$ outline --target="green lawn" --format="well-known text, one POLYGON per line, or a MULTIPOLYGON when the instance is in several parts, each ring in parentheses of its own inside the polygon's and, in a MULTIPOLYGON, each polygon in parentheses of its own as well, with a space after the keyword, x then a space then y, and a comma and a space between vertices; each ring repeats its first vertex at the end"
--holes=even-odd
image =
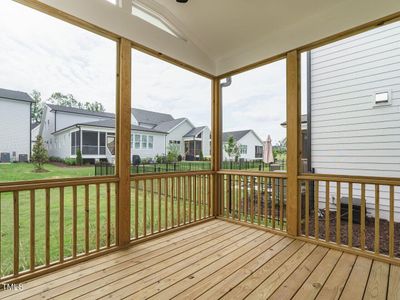
POLYGON ((10 164, 0 164, 0 182, 9 181, 11 182, 16 181, 26 180, 45 179, 49 179, 66 178, 73 177, 94 176, 95 170, 93 166, 75 167, 61 167, 51 164, 47 164, 43 167, 50 172, 43 173, 37 173, 33 172, 34 166, 28 163, 12 163, 10 164))
MULTIPOLYGON (((72 167, 68 168, 51 165, 44 166, 51 172, 45 173, 32 173, 33 166, 29 164, 0 164, 0 181, 27 180, 49 178, 65 178, 75 176, 89 176, 94 171, 94 167, 72 167)), ((0 230, 1 234, 0 247, 0 277, 11 273, 13 268, 13 213, 14 209, 12 193, 0 193, 0 230)), ((30 192, 21 191, 19 195, 19 225, 20 271, 27 270, 30 266, 30 192)), ((180 205, 178 209, 177 191, 172 202, 170 190, 166 199, 164 191, 164 181, 162 181, 160 219, 158 219, 158 188, 155 183, 153 196, 154 214, 154 231, 158 230, 159 222, 163 230, 165 226, 165 209, 167 209, 167 223, 169 228, 172 224, 172 205, 174 213, 174 223, 177 224, 179 209, 182 223, 184 212, 184 199, 179 200, 180 205)), ((45 259, 45 235, 46 203, 45 190, 36 190, 35 195, 35 266, 44 265, 45 259)), ((60 188, 51 188, 50 193, 50 258, 52 262, 59 261, 59 230, 60 208, 60 188)), ((138 229, 139 235, 143 235, 144 229, 150 234, 151 206, 150 180, 147 184, 147 192, 145 193, 141 185, 138 190, 138 229), (146 224, 144 227, 144 197, 146 193, 146 224)), ((65 257, 71 256, 72 252, 72 187, 66 187, 64 193, 64 249, 65 257)), ((83 253, 85 248, 84 226, 85 222, 85 187, 80 185, 77 189, 77 247, 78 253, 83 253)), ((89 185, 89 248, 93 251, 96 247, 96 185, 89 185)), ((101 246, 106 246, 106 201, 107 197, 106 184, 101 184, 100 189, 100 238, 101 246)), ((111 243, 115 243, 115 186, 111 183, 111 243)), ((131 187, 132 201, 131 210, 132 216, 131 237, 135 235, 134 219, 135 209, 135 185, 131 187)), ((204 206, 197 205, 197 216, 204 211, 204 206)), ((192 201, 191 206, 191 218, 194 219, 194 205, 192 201)), ((188 216, 189 204, 186 200, 186 213, 188 216)), ((183 183, 181 193, 183 196, 183 183)))

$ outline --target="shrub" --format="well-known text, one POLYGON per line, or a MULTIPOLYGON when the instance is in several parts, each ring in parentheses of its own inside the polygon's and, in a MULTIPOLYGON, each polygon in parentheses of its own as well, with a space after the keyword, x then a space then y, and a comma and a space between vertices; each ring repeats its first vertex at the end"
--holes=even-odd
POLYGON ((141 163, 141 159, 139 155, 132 155, 132 164, 135 165, 139 165, 141 163))
POLYGON ((64 159, 63 159, 59 157, 51 156, 50 158, 49 156, 49 161, 52 162, 64 163, 64 159))
POLYGON ((168 148, 167 161, 168 163, 172 163, 177 161, 178 160, 179 150, 179 146, 175 144, 170 144, 168 148))
POLYGON ((199 159, 200 161, 204 161, 204 156, 202 151, 200 151, 199 159))
POLYGON ((64 161, 65 164, 71 166, 75 166, 77 164, 76 159, 72 158, 65 158, 64 161))
POLYGON ((182 155, 179 154, 177 159, 179 163, 180 162, 181 162, 183 158, 182 159, 182 155))
POLYGON ((166 156, 162 155, 156 155, 155 160, 156 163, 161 164, 166 163, 167 161, 167 160, 166 156))

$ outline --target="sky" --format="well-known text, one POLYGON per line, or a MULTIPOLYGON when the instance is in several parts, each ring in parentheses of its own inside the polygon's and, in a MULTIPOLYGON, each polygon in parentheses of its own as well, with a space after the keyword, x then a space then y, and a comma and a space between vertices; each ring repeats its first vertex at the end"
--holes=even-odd
MULTIPOLYGON (((108 112, 115 112, 116 84, 116 42, 97 35, 9 0, 0 0, 0 88, 23 91, 29 93, 34 89, 41 92, 43 101, 48 99, 53 92, 72 94, 80 101, 97 101, 102 103, 108 112)), ((211 125, 211 81, 198 75, 133 49, 132 54, 132 107, 157 111, 172 114, 174 118, 188 117, 195 126, 211 125)), ((286 137, 286 129, 279 125, 286 120, 286 111, 285 60, 234 76, 232 85, 223 90, 223 126, 225 131, 252 129, 264 140, 270 134, 274 144, 286 137)))

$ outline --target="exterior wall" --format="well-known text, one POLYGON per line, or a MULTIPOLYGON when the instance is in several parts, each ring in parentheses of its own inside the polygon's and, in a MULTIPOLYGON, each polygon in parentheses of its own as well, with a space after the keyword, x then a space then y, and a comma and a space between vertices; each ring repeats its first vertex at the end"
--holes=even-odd
MULTIPOLYGON (((237 142, 238 144, 243 145, 247 145, 247 154, 241 154, 239 158, 239 159, 250 160, 261 159, 255 157, 255 146, 263 146, 263 145, 256 135, 252 132, 249 132, 238 141, 237 142)), ((223 153, 223 159, 225 160, 229 160, 229 156, 228 155, 224 150, 223 153)))
MULTIPOLYGON (((312 51, 311 56, 311 77, 312 143, 312 166, 317 173, 331 174, 400 177, 400 52, 399 48, 400 40, 400 22, 396 22, 320 48, 312 51), (375 92, 391 92, 392 105, 374 106, 375 92)), ((381 217, 388 218, 389 196, 386 187, 382 187, 380 194, 381 212, 381 217)), ((374 214, 374 186, 367 186, 367 208, 368 214, 374 214)), ((400 221, 400 200, 395 201, 396 220, 400 221)), ((360 186, 354 185, 354 197, 360 198, 360 186)), ((400 190, 396 189, 395 199, 400 199, 400 190)), ((325 190, 322 183, 320 197, 324 197, 325 190)), ((347 187, 343 187, 343 196, 347 195, 347 187)), ((335 193, 332 188, 331 201, 334 197, 335 193)))
POLYGON ((55 126, 54 119, 54 112, 51 112, 50 108, 46 105, 43 113, 42 120, 40 127, 40 133, 39 133, 42 137, 45 145, 48 151, 49 156, 58 156, 55 154, 57 154, 55 150, 52 145, 53 143, 54 138, 52 134, 54 131, 55 126))
POLYGON ((4 99, 0 98, 0 153, 5 152, 9 153, 12 160, 12 153, 15 152, 17 161, 19 154, 27 154, 30 159, 30 144, 31 146, 30 135, 31 131, 30 126, 31 121, 30 110, 30 103, 28 102, 4 99))
POLYGON ((54 132, 73 125, 79 123, 83 123, 96 121, 101 120, 106 118, 95 116, 86 115, 67 113, 57 111, 56 116, 55 123, 56 121, 56 130, 52 130, 54 132))
POLYGON ((167 152, 168 152, 169 141, 173 141, 175 140, 180 141, 180 155, 184 155, 185 148, 184 147, 183 136, 193 129, 193 126, 187 121, 185 121, 179 125, 168 134, 166 138, 166 142, 167 152))
POLYGON ((75 131, 80 131, 76 128, 70 130, 58 133, 59 134, 54 135, 54 141, 50 146, 49 144, 49 149, 52 149, 48 151, 54 155, 50 155, 61 158, 65 158, 72 157, 71 154, 71 133, 75 131))
POLYGON ((131 145, 131 156, 134 155, 139 155, 141 159, 154 159, 156 155, 165 155, 165 134, 139 131, 132 131, 132 135, 133 137, 131 145), (135 149, 135 134, 145 135, 149 136, 153 136, 153 149, 135 149))

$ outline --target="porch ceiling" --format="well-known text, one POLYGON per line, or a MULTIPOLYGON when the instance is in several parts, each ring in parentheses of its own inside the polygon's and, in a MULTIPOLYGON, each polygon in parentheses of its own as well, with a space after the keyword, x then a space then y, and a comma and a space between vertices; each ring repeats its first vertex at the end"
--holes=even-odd
POLYGON ((305 0, 301 1, 285 0, 191 0, 186 4, 179 4, 172 0, 139 0, 168 19, 185 37, 187 41, 176 38, 130 14, 132 0, 121 0, 121 7, 114 6, 104 0, 40 0, 45 3, 120 35, 214 75, 218 75, 310 43, 343 31, 400 11, 400 2, 396 0, 305 0))

